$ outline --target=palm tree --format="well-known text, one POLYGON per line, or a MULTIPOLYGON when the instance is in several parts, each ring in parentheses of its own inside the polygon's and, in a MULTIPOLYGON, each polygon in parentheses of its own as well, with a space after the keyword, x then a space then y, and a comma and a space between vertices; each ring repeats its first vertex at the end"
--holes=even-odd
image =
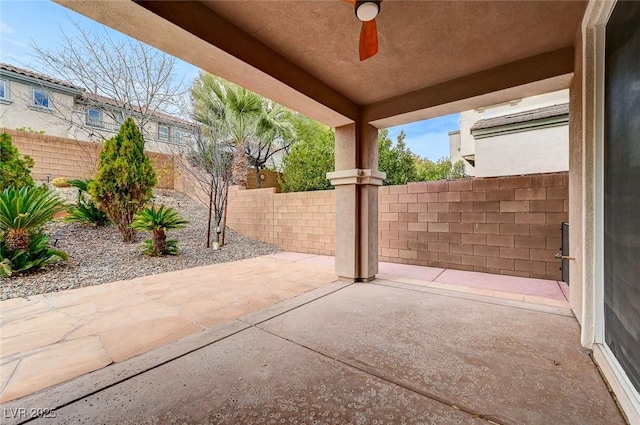
POLYGON ((19 190, 9 187, 0 194, 0 237, 6 245, 8 250, 12 252, 20 250, 28 251, 31 237, 41 229, 44 224, 53 219, 54 215, 65 209, 62 200, 45 186, 26 186, 19 190))
POLYGON ((221 135, 225 138, 222 142, 230 143, 243 151, 249 165, 255 168, 257 186, 261 187, 260 171, 274 155, 289 148, 294 139, 295 130, 291 111, 253 92, 210 74, 202 73, 196 81, 192 89, 192 99, 195 112, 194 119, 208 127, 216 129, 216 134, 221 135))
POLYGON ((135 215, 130 227, 137 230, 152 231, 152 239, 146 241, 146 251, 149 255, 160 256, 168 254, 173 255, 177 253, 177 241, 173 240, 167 241, 165 231, 173 229, 184 228, 188 222, 180 217, 177 211, 170 207, 166 209, 163 205, 158 208, 152 206, 142 210, 135 215))

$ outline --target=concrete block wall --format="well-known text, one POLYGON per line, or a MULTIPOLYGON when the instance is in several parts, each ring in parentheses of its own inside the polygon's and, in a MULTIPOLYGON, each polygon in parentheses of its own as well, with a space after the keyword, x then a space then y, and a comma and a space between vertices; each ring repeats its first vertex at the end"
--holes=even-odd
MULTIPOLYGON (((523 176, 492 178, 480 178, 450 181, 409 183, 403 186, 388 186, 379 188, 379 257, 381 261, 557 280, 561 278, 560 261, 552 257, 561 247, 561 223, 568 220, 568 173, 551 173, 523 176)), ((284 249, 299 252, 327 255, 334 255, 335 202, 332 191, 324 191, 276 194, 273 189, 249 190, 234 189, 229 198, 228 225, 235 230, 250 237, 273 243, 284 249)))
MULTIPOLYGON (((51 179, 59 177, 74 179, 91 177, 95 175, 98 155, 100 148, 98 144, 42 134, 6 129, 0 129, 0 133, 5 132, 11 136, 13 143, 22 155, 29 155, 34 159, 35 164, 31 171, 33 178, 39 181, 47 181, 47 173, 51 179)), ((173 158, 169 155, 147 152, 156 171, 159 181, 158 188, 173 189, 174 173, 175 168, 173 158)))
POLYGON ((335 237, 335 204, 332 191, 299 192, 295 193, 276 193, 276 188, 245 190, 234 186, 229 195, 227 225, 242 234, 257 239, 272 243, 286 250, 323 255, 334 255, 335 237))
POLYGON ((568 220, 568 173, 552 173, 512 177, 480 178, 450 181, 409 183, 408 185, 382 187, 379 191, 379 239, 380 261, 392 262, 557 280, 561 278, 560 261, 553 257, 561 248, 561 223, 568 220))

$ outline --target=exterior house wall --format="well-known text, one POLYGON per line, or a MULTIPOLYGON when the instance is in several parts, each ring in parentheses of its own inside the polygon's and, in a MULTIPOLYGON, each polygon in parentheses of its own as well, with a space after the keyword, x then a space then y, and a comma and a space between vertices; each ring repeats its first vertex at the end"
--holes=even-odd
POLYGON ((7 100, 0 102, 0 126, 13 129, 23 128, 29 128, 35 131, 45 131, 46 134, 59 137, 71 137, 68 128, 68 124, 58 118, 53 110, 32 106, 32 89, 35 88, 41 89, 46 88, 50 93, 50 101, 53 107, 59 107, 64 110, 71 110, 74 101, 72 94, 67 94, 34 84, 32 85, 25 84, 14 80, 6 79, 7 83, 7 91, 9 95, 7 100))
POLYGON ((563 125, 556 127, 540 129, 479 139, 475 141, 475 158, 476 162, 475 173, 476 177, 489 177, 541 173, 565 171, 569 170, 568 125, 563 125))
MULTIPOLYGON (((45 81, 28 75, 29 71, 24 71, 25 75, 2 68, 0 78, 7 83, 6 90, 8 94, 7 99, 0 99, 0 127, 14 129, 25 128, 56 137, 69 138, 81 141, 100 141, 115 136, 121 123, 102 110, 110 107, 107 103, 95 109, 101 109, 101 116, 99 122, 91 123, 87 118, 87 107, 77 99, 82 91, 78 88, 72 88, 62 85, 68 83, 45 81), (44 89, 50 92, 50 109, 32 106, 32 88, 44 89), (77 124, 73 126, 70 121, 77 124)), ((179 141, 175 136, 178 130, 187 131, 187 124, 179 125, 177 119, 167 116, 163 120, 155 117, 145 124, 143 131, 148 151, 175 155, 181 148, 179 141), (169 137, 167 141, 159 140, 159 124, 169 126, 169 137)), ((101 105, 99 96, 97 100, 91 100, 94 104, 101 105)), ((92 99, 96 95, 87 94, 88 98, 92 99)))
POLYGON ((450 146, 460 145, 460 157, 470 156, 474 158, 473 174, 477 177, 490 177, 563 171, 568 171, 568 125, 510 133, 475 139, 470 129, 479 121, 519 113, 540 108, 569 103, 569 90, 562 90, 495 105, 462 112, 460 116, 460 128, 459 137, 454 133, 450 133, 450 146))
POLYGON ((608 347, 605 339, 604 324, 604 260, 602 239, 604 231, 604 190, 602 186, 604 178, 603 150, 604 138, 604 94, 605 28, 616 2, 597 0, 589 0, 581 30, 576 37, 575 48, 574 75, 571 85, 571 102, 570 125, 571 130, 570 179, 569 185, 571 228, 570 234, 571 254, 576 259, 570 262, 571 285, 570 303, 581 325, 581 345, 593 350, 593 357, 626 416, 629 424, 640 424, 640 395, 608 347))
MULTIPOLYGON (((465 179, 456 181, 419 182, 401 186, 387 186, 379 188, 379 260, 381 261, 558 280, 561 279, 560 262, 553 255, 560 251, 561 241, 560 225, 568 218, 567 172, 514 177, 465 179)), ((235 190, 230 193, 227 224, 236 231, 251 237, 275 244, 284 249, 300 252, 327 255, 335 255, 335 191, 322 191, 276 194, 273 188, 256 190, 235 190)))
MULTIPOLYGON (((87 118, 87 113, 85 109, 78 109, 77 106, 73 113, 75 114, 74 122, 83 123, 83 127, 72 127, 68 132, 71 138, 83 141, 99 141, 110 138, 116 135, 121 124, 112 117, 103 112, 99 125, 92 126, 87 118)), ((181 149, 181 145, 171 140, 167 141, 159 141, 159 122, 153 121, 149 121, 144 125, 143 132, 145 139, 145 146, 148 151, 162 153, 171 155, 179 153, 181 149)), ((170 132, 175 128, 168 124, 170 132)), ((53 117, 59 121, 63 121, 59 118, 53 117)))
POLYGON ((468 162, 463 159, 462 152, 462 144, 460 133, 460 131, 456 131, 448 133, 450 142, 450 152, 449 157, 452 163, 455 163, 461 160, 463 161, 465 168, 465 173, 469 176, 476 176, 475 167, 468 162))
MULTIPOLYGON (((0 132, 6 132, 12 137, 12 141, 21 155, 30 155, 34 160, 35 164, 31 171, 33 178, 39 181, 45 181, 60 177, 72 179, 81 179, 93 177, 96 172, 96 168, 100 146, 92 142, 84 142, 72 139, 0 128, 0 132)), ((171 156, 153 152, 145 152, 151 160, 157 175, 159 182, 157 187, 164 189, 174 189, 174 161, 171 156)))

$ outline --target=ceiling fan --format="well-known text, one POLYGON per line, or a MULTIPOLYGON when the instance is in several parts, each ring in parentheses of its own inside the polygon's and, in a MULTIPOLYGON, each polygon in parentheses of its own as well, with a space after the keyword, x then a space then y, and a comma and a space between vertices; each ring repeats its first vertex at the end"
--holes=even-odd
POLYGON ((363 61, 377 54, 378 50, 378 41, 377 28, 375 19, 380 11, 381 5, 381 0, 344 0, 354 5, 355 13, 358 19, 362 21, 359 44, 359 53, 360 61, 363 61))

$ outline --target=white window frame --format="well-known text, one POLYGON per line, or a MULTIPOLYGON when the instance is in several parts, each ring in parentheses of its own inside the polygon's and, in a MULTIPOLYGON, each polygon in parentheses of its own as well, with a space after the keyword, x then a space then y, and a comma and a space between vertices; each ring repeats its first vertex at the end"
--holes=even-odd
POLYGON ((174 143, 178 144, 180 145, 185 144, 186 139, 190 137, 192 133, 182 128, 176 128, 174 132, 174 143))
POLYGON ((157 125, 158 129, 158 140, 163 141, 169 141, 170 133, 170 129, 168 125, 163 124, 159 124, 157 125), (166 135, 163 135, 161 131, 162 127, 166 129, 166 135))
POLYGON ((3 94, 4 95, 0 96, 0 100, 8 101, 9 99, 9 84, 7 80, 5 79, 0 79, 0 85, 1 83, 4 87, 3 94))
POLYGON ((51 96, 51 92, 45 89, 36 87, 32 87, 32 104, 31 106, 35 108, 48 110, 52 109, 51 106, 52 101, 51 96), (37 104, 36 99, 36 92, 41 92, 46 93, 47 104, 46 106, 37 104))
POLYGON ((102 127, 102 111, 98 109, 94 108, 87 108, 86 115, 86 121, 88 126, 95 127, 102 127), (93 119, 89 116, 91 111, 96 111, 98 114, 98 118, 97 120, 93 119))

